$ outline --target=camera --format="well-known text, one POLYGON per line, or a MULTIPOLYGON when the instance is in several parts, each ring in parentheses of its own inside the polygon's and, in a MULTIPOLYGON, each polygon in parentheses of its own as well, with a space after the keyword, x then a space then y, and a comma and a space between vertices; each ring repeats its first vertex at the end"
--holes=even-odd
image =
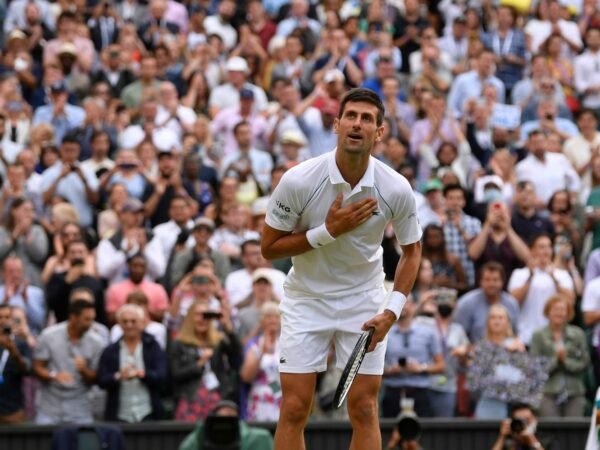
POLYGON ((4 325, 2 331, 3 335, 8 336, 10 336, 12 333, 12 329, 10 325, 4 325))
POLYGON ((206 450, 220 450, 218 449, 228 450, 239 449, 241 444, 239 417, 208 415, 205 421, 205 432, 202 447, 206 450))
POLYGON ((72 266, 83 266, 85 263, 84 259, 80 258, 76 258, 72 260, 71 263, 72 266))
POLYGON ((518 418, 512 418, 510 425, 511 432, 515 434, 519 434, 521 433, 525 430, 527 426, 526 422, 522 419, 518 418))
POLYGON ((400 434, 402 441, 412 441, 416 440, 420 437, 421 433, 421 426, 415 414, 402 414, 397 424, 397 429, 400 434))

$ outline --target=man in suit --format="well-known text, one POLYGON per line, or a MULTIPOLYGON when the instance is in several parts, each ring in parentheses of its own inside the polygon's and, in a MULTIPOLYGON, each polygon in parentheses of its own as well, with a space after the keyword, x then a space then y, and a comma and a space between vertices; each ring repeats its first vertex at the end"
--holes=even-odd
POLYGON ((144 43, 148 50, 153 50, 158 44, 164 40, 166 35, 177 35, 180 31, 178 25, 165 19, 165 15, 167 7, 167 4, 166 0, 151 0, 149 7, 150 19, 143 24, 138 30, 138 35, 144 43))
POLYGON ((132 83, 136 80, 135 75, 127 68, 122 64, 121 55, 121 45, 114 43, 105 48, 101 54, 102 65, 94 73, 91 81, 93 85, 101 82, 105 82, 110 86, 111 92, 113 98, 119 98, 123 89, 128 85, 132 83))
POLYGON ((90 30, 90 37, 97 52, 100 52, 112 44, 118 42, 119 31, 121 24, 119 23, 117 14, 114 6, 107 0, 104 1, 96 7, 101 11, 98 17, 92 18, 87 22, 90 30))

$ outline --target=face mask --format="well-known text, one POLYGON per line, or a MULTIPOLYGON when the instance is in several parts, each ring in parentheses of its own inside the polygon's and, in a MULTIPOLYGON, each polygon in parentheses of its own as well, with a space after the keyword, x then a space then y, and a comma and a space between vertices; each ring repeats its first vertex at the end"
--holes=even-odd
POLYGON ((452 314, 453 310, 452 306, 448 304, 443 303, 438 305, 438 311, 439 315, 443 318, 447 318, 448 317, 452 314))
POLYGON ((483 198, 485 203, 490 203, 497 200, 500 200, 502 196, 502 192, 498 189, 486 189, 483 194, 484 196, 483 198))

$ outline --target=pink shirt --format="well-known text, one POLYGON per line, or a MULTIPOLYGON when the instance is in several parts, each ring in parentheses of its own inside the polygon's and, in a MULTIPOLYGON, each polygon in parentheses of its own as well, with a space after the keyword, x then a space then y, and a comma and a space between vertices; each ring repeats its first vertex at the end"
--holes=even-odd
MULTIPOLYGON (((90 39, 77 36, 73 39, 73 44, 77 50, 77 61, 74 65, 79 68, 81 72, 88 73, 91 71, 96 52, 92 42, 90 39)), ((43 61, 46 63, 54 59, 57 55, 64 42, 58 38, 46 42, 48 43, 44 46, 43 61)))
POLYGON ((121 306, 125 304, 128 294, 136 290, 141 290, 148 298, 150 311, 165 311, 168 305, 168 296, 163 286, 157 283, 146 280, 139 284, 134 284, 131 280, 127 279, 118 283, 111 285, 107 291, 106 298, 106 311, 109 313, 115 313, 121 306))

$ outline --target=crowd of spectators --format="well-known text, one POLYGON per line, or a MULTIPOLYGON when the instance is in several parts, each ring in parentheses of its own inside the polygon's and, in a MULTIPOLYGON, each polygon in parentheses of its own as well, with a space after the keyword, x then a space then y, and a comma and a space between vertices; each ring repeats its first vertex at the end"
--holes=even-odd
MULTIPOLYGON (((291 260, 265 261, 260 252, 261 230, 271 193, 288 168, 336 147, 334 125, 345 90, 365 86, 379 93, 386 108, 384 138, 376 144, 372 155, 405 176, 414 188, 423 235, 423 261, 411 300, 390 334, 381 398, 383 415, 395 417, 405 396, 413 398, 418 415, 506 418, 508 404, 463 388, 473 349, 482 341, 513 351, 547 356, 551 362, 540 415, 580 415, 600 373, 600 209, 600 10, 595 0, 535 0, 525 12, 495 1, 341 0, 153 0, 91 1, 0 0, 2 48, 0 52, 0 321, 0 423, 65 423, 103 419, 130 422, 168 418, 187 421, 201 420, 224 399, 239 404, 241 418, 277 421, 281 396, 279 381, 279 302, 291 260)), ((316 391, 316 416, 343 417, 344 412, 328 412, 336 370, 332 363, 316 391)), ((399 251, 390 228, 383 241, 385 278, 392 280, 399 251)))

